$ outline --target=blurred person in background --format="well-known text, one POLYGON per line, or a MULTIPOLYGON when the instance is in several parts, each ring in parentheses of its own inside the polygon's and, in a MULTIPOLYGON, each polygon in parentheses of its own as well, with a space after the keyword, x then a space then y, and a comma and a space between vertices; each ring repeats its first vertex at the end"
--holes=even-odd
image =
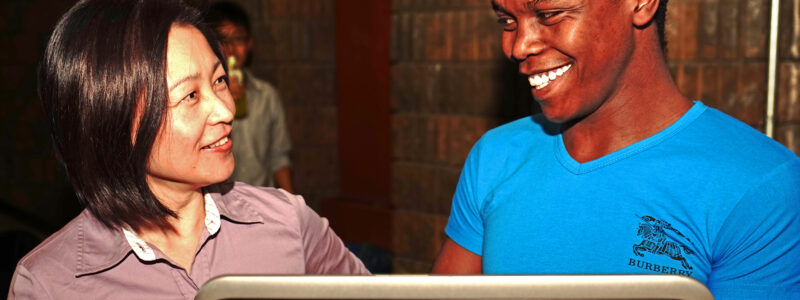
POLYGON ((216 33, 221 43, 223 54, 231 76, 229 78, 231 95, 233 95, 237 110, 232 138, 236 142, 233 151, 237 163, 230 181, 240 181, 259 186, 275 186, 293 193, 293 187, 291 178, 289 154, 291 147, 284 113, 278 92, 271 84, 256 77, 246 68, 253 52, 253 41, 250 21, 244 9, 232 2, 219 2, 211 4, 206 13, 206 21, 216 33))

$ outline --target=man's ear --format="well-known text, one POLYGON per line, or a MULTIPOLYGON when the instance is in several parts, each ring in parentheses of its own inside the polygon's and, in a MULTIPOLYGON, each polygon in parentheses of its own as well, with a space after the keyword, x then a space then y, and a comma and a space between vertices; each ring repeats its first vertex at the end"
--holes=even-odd
POLYGON ((636 0, 635 2, 636 6, 634 8, 633 22, 635 26, 639 27, 646 26, 654 17, 659 7, 660 0, 636 0))

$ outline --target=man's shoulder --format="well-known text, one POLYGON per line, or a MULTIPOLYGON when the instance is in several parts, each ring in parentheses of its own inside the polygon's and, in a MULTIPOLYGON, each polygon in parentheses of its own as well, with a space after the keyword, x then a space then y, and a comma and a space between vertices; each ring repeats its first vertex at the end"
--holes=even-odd
POLYGON ((502 125, 487 131, 481 138, 480 142, 484 145, 511 145, 522 146, 537 143, 544 139, 549 139, 559 135, 559 125, 548 121, 544 116, 540 114, 527 116, 502 125))
POLYGON ((709 108, 697 121, 690 135, 702 143, 698 143, 720 160, 724 160, 755 168, 766 168, 771 169, 790 161, 798 160, 797 155, 787 148, 749 125, 738 120, 716 109, 709 108))

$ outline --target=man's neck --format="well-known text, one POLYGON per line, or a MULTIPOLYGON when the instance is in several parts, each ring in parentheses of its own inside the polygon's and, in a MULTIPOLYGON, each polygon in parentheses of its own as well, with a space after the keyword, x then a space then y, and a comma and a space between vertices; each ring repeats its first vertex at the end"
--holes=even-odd
POLYGON ((630 70, 621 80, 619 87, 597 110, 584 118, 565 126, 562 133, 566 149, 575 160, 582 163, 597 159, 649 137, 663 130, 675 122, 692 107, 692 102, 682 95, 674 84, 664 61, 660 53, 638 53, 631 63, 630 70))

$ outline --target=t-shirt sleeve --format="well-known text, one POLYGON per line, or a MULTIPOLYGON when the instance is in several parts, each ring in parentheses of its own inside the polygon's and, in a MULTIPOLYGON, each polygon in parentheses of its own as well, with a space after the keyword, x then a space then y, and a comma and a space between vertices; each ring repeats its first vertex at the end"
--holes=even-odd
POLYGON ((305 203, 301 196, 292 195, 284 191, 292 201, 296 209, 300 223, 303 247, 307 274, 357 274, 366 275, 370 274, 362 262, 351 252, 346 248, 341 240, 333 231, 329 226, 327 219, 321 217, 309 207, 305 203))
POLYGON ((479 141, 473 148, 468 156, 463 168, 453 197, 451 210, 448 222, 446 226, 445 231, 449 238, 462 247, 478 255, 482 255, 484 229, 480 202, 482 197, 478 195, 478 179, 480 163, 480 150, 481 142, 479 141))
POLYGON ((717 299, 800 299, 800 160, 794 159, 778 168, 750 189, 731 212, 714 240, 712 268, 707 285, 717 299))

